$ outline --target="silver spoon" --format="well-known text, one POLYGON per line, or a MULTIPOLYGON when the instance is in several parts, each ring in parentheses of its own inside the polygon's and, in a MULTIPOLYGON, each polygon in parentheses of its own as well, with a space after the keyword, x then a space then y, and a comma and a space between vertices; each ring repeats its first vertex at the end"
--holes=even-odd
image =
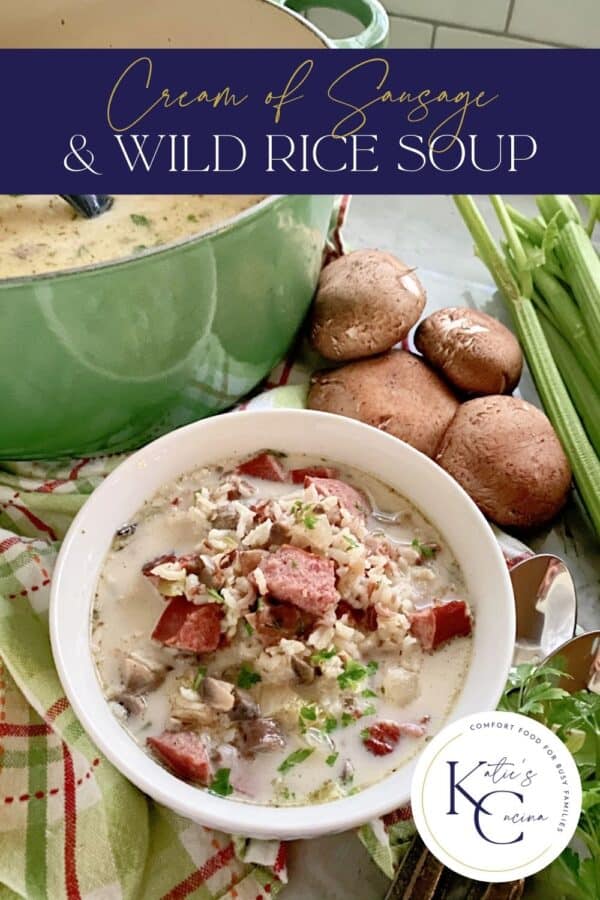
POLYGON ((527 559, 513 567, 510 574, 515 599, 516 619, 516 637, 513 664, 542 661, 558 647, 573 637, 576 626, 577 603, 574 583, 568 568, 560 558, 551 554, 540 554, 527 559))
POLYGON ((571 693, 587 689, 596 693, 600 693, 600 629, 576 636, 557 648, 543 661, 551 665, 560 660, 566 675, 558 681, 558 686, 571 693))

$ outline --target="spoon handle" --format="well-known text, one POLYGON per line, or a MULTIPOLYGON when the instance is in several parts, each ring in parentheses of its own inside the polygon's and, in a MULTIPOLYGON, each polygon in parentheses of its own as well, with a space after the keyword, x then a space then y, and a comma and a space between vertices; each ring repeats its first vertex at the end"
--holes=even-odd
POLYGON ((78 214, 86 218, 94 218, 109 209, 113 203, 113 198, 109 195, 60 195, 78 214))

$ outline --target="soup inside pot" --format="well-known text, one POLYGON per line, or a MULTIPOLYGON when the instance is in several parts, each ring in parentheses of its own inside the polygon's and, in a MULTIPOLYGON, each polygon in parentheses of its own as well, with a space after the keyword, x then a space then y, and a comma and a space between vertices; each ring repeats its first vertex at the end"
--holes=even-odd
POLYGON ((260 201, 262 196, 220 195, 117 195, 111 209, 94 218, 87 219, 79 215, 59 196, 3 195, 0 199, 0 278, 24 277, 42 273, 76 268, 121 259, 204 232, 232 218, 260 201))
POLYGON ((265 452, 241 463, 233 461, 194 472, 163 488, 116 537, 99 579, 92 621, 92 647, 101 686, 114 713, 136 741, 177 776, 221 795, 268 805, 320 803, 358 791, 399 769, 443 725, 460 691, 470 662, 473 619, 460 569, 440 535, 407 500, 367 474, 318 459, 265 452))

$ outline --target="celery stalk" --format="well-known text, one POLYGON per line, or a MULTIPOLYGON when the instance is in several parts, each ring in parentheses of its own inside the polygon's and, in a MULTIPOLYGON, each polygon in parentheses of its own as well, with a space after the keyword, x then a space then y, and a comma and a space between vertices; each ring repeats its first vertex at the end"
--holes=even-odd
POLYGON ((578 304, 592 344, 596 348, 600 347, 600 261, 593 245, 583 226, 574 222, 569 222, 561 229, 558 241, 558 252, 560 263, 578 304))
POLYGON ((544 235, 544 226, 538 222, 527 217, 514 207, 507 203, 505 205, 510 217, 513 222, 534 245, 541 246, 544 235))
POLYGON ((581 223, 580 215, 575 205, 569 195, 540 195, 536 197, 537 205, 547 225, 558 211, 562 214, 559 219, 559 224, 563 225, 570 221, 581 223))
POLYGON ((596 390, 600 389, 600 356, 594 350, 583 322, 577 305, 571 296, 558 279, 546 271, 543 266, 533 271, 534 285, 552 311, 554 319, 563 338, 567 339, 570 345, 577 347, 577 356, 592 384, 596 386, 596 390))
POLYGON ((530 297, 533 289, 532 276, 528 261, 528 258, 515 227, 501 198, 499 195, 490 195, 490 199, 504 232, 516 265, 518 278, 521 288, 521 292, 525 297, 530 297))
POLYGON ((589 440, 552 356, 537 314, 531 300, 522 296, 519 286, 512 275, 472 197, 455 195, 454 200, 475 243, 478 254, 489 270, 497 286, 504 296, 511 310, 521 344, 524 350, 542 402, 570 461, 578 488, 586 506, 596 532, 600 537, 600 462, 589 440))
POLYGON ((542 315, 540 321, 551 352, 574 403, 596 453, 600 455, 600 395, 578 363, 578 358, 574 353, 569 343, 553 325, 549 319, 542 315))
POLYGON ((592 235, 596 222, 600 217, 600 195, 588 195, 587 198, 589 214, 588 220, 586 224, 586 231, 589 236, 592 235))

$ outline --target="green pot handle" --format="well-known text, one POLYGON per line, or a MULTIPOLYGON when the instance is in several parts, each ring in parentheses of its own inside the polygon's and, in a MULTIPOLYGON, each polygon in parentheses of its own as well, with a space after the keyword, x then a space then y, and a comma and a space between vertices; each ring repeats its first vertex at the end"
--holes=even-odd
POLYGON ((344 12, 359 20, 363 27, 363 31, 352 37, 337 39, 327 38, 330 44, 339 49, 375 49, 384 48, 387 43, 389 24, 387 13, 379 0, 274 0, 278 4, 295 12, 302 13, 314 8, 324 8, 344 12))

